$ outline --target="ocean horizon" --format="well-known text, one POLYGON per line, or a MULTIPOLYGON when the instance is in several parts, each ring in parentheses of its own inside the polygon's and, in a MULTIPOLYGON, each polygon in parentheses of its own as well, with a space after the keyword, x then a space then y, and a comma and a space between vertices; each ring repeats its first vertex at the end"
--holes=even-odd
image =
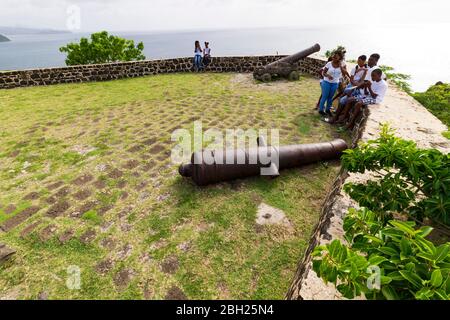
MULTIPOLYGON (((347 60, 354 59, 363 54, 379 53, 381 57, 380 64, 392 66, 398 72, 409 74, 412 78, 410 82, 414 91, 423 91, 438 81, 450 82, 450 58, 450 45, 439 39, 439 25, 392 25, 388 26, 356 27, 352 26, 322 27, 290 27, 243 29, 211 30, 168 31, 110 32, 139 42, 144 42, 145 48, 144 53, 148 59, 161 59, 192 56, 194 40, 210 42, 213 56, 270 55, 292 54, 318 42, 322 47, 321 54, 339 45, 344 45, 347 49, 347 60), (392 37, 393 32, 396 36, 392 37)), ((88 37, 90 33, 61 33, 59 34, 5 35, 12 41, 0 43, 0 70, 18 70, 65 66, 65 54, 59 52, 59 48, 71 42, 77 42, 82 37, 88 37)))

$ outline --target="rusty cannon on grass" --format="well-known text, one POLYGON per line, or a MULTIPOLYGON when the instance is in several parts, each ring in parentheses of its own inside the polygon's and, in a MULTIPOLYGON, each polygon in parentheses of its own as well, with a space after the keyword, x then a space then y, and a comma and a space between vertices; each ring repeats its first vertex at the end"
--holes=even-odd
POLYGON ((283 58, 267 65, 263 67, 259 67, 255 70, 253 74, 255 79, 261 81, 265 82, 269 82, 273 79, 277 77, 282 77, 286 78, 291 81, 295 81, 299 80, 300 76, 299 71, 299 61, 307 57, 312 54, 320 51, 320 44, 316 44, 309 48, 297 53, 283 58))
POLYGON ((218 150, 205 150, 193 153, 191 159, 191 163, 185 164, 180 166, 179 170, 180 176, 192 178, 195 183, 200 186, 261 175, 275 177, 279 175, 279 170, 298 167, 305 165, 328 160, 339 159, 342 154, 349 147, 344 140, 340 139, 325 143, 320 143, 275 147, 267 146, 263 138, 258 138, 258 147, 246 149, 218 150))

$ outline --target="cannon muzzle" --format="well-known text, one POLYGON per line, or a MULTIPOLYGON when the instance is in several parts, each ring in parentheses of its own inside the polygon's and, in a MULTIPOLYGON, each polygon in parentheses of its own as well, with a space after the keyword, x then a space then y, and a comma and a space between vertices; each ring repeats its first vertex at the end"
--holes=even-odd
POLYGON ((191 163, 180 166, 179 171, 180 175, 184 177, 190 177, 198 186, 203 186, 220 182, 227 181, 261 175, 262 169, 266 170, 264 175, 268 175, 277 176, 279 170, 297 167, 322 161, 326 161, 340 158, 344 150, 349 149, 347 144, 342 138, 331 142, 299 145, 282 146, 278 148, 261 145, 257 148, 228 150, 204 150, 193 154, 191 158, 191 163), (266 172, 272 172, 270 175, 266 172))

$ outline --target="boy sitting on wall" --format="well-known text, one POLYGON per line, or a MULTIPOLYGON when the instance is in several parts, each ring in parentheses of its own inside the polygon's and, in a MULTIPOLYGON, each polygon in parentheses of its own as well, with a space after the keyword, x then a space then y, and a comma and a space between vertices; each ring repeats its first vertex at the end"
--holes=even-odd
POLYGON ((388 88, 388 84, 383 78, 383 74, 381 69, 374 69, 371 74, 371 81, 367 81, 360 85, 356 90, 352 97, 348 99, 348 101, 343 111, 345 115, 351 113, 349 112, 352 108, 352 111, 346 126, 341 129, 345 129, 343 130, 353 129, 355 124, 356 120, 364 108, 370 105, 377 105, 382 103, 386 94, 388 88))

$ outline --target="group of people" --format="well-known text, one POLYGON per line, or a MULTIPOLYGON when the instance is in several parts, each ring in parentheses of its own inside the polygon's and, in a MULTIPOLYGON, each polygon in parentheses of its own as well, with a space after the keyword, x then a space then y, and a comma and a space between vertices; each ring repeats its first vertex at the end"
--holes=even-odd
POLYGON ((211 61, 211 50, 209 46, 209 42, 204 43, 205 46, 202 50, 202 48, 199 41, 195 41, 194 60, 194 71, 199 72, 203 70, 206 66, 208 66, 211 61))
POLYGON ((378 65, 380 55, 375 53, 368 58, 364 55, 359 57, 356 65, 349 74, 346 67, 345 58, 345 52, 341 51, 335 51, 325 66, 320 70, 322 94, 317 106, 318 112, 323 116, 325 121, 331 124, 338 124, 342 125, 341 130, 351 129, 354 127, 356 120, 364 108, 371 105, 382 103, 388 88, 388 86, 382 71, 378 65), (332 109, 333 101, 339 99, 339 105, 333 114, 332 109), (338 93, 339 86, 341 89, 338 93))

